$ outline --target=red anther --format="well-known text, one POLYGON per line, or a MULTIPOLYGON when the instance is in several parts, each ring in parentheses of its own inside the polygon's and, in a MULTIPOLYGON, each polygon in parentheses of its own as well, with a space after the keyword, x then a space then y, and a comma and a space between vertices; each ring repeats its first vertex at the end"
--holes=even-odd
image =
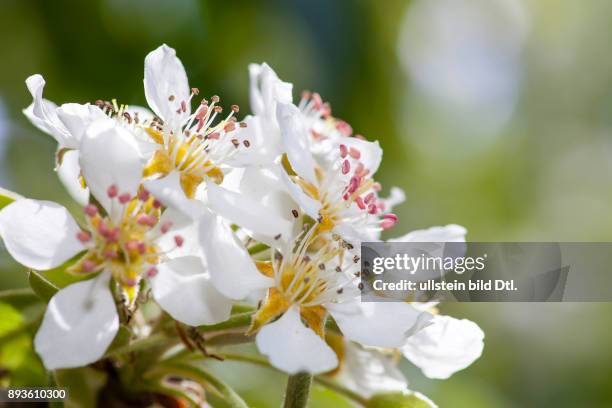
POLYGON ((344 160, 342 164, 342 174, 348 174, 350 170, 350 164, 348 160, 344 160))
POLYGON ((169 221, 162 224, 160 229, 162 233, 163 234, 167 233, 170 229, 172 226, 172 222, 169 222, 169 221))
POLYGON ((364 201, 361 196, 357 196, 355 200, 356 203, 361 210, 362 210, 366 209, 366 205, 365 205, 364 201))
POLYGON ((208 135, 208 138, 212 140, 218 140, 220 137, 220 133, 218 132, 213 132, 208 135))
POLYGON ((180 108, 183 113, 185 113, 187 110, 187 106, 186 101, 182 100, 184 101, 181 101, 180 108))
POLYGON ((360 159, 361 155, 360 151, 357 149, 353 147, 352 146, 349 150, 349 154, 352 158, 357 160, 360 159))
POLYGON ((178 235, 177 234, 174 238, 175 244, 179 247, 181 247, 182 246, 184 242, 184 238, 182 236, 178 235))
POLYGON ((95 264, 94 262, 88 259, 87 259, 82 262, 82 268, 84 272, 90 272, 94 270, 96 265, 95 264))
POLYGON ((150 195, 149 191, 145 189, 141 189, 143 190, 139 191, 138 196, 139 200, 143 201, 143 202, 148 200, 150 196, 150 195))
POLYGON ((398 220, 398 216, 396 214, 390 213, 388 213, 383 215, 383 219, 394 220, 392 221, 397 222, 398 220))
POLYGON ((146 273, 147 277, 151 278, 155 277, 158 273, 158 269, 155 267, 153 266, 149 268, 146 273))
POLYGON ((351 177, 348 188, 348 193, 351 194, 355 192, 358 188, 360 183, 360 181, 359 177, 355 176, 354 176, 352 177, 351 177))
POLYGON ((353 130, 351 126, 347 122, 340 120, 336 123, 336 129, 346 136, 350 136, 352 134, 353 130))
POLYGON ((111 230, 110 230, 107 237, 107 240, 111 242, 117 242, 119 238, 121 231, 119 228, 115 228, 111 230))
POLYGON ((100 221, 97 228, 99 234, 104 237, 106 238, 109 236, 110 232, 110 231, 105 222, 104 221, 100 221))
POLYGON ((395 225, 396 221, 389 219, 385 219, 381 222, 381 226, 383 230, 386 230, 391 228, 395 225))
POLYGON ((117 196, 118 192, 118 187, 114 184, 107 189, 107 193, 108 197, 112 199, 113 198, 117 196))
POLYGON ((121 204, 125 204, 131 200, 131 194, 127 193, 122 193, 124 194, 119 195, 118 199, 121 204))
POLYGON ((142 255, 146 253, 147 248, 145 243, 143 242, 138 242, 138 252, 142 255))
POLYGON ((198 90, 200 89, 193 87, 195 88, 191 88, 191 93, 194 95, 198 95, 200 91, 198 90))
POLYGON ((84 207, 84 212, 87 216, 92 217, 96 216, 98 214, 98 210, 96 206, 92 204, 89 204, 84 207))
POLYGON ((157 209, 161 207, 162 205, 162 204, 159 200, 155 199, 153 202, 153 207, 157 209))
POLYGON ((127 250, 131 252, 138 252, 139 242, 140 241, 134 240, 128 240, 125 245, 127 250))
POLYGON ((382 187, 380 183, 378 182, 374 182, 373 186, 372 187, 374 191, 379 192, 382 190, 382 187))
POLYGON ((149 215, 145 214, 139 214, 136 219, 137 223, 141 225, 149 225, 150 221, 149 220, 149 215))
POLYGON ((376 214, 378 210, 377 206, 374 204, 370 204, 368 207, 368 213, 371 214, 376 214))
POLYGON ((347 146, 343 144, 342 144, 339 146, 341 157, 344 158, 347 156, 348 152, 347 146))
POLYGON ((369 192, 371 193, 367 194, 364 201, 368 204, 372 203, 375 199, 376 197, 374 193, 373 192, 369 192))
POLYGON ((85 243, 91 240, 91 235, 89 232, 83 231, 81 231, 77 233, 77 238, 81 243, 85 243))

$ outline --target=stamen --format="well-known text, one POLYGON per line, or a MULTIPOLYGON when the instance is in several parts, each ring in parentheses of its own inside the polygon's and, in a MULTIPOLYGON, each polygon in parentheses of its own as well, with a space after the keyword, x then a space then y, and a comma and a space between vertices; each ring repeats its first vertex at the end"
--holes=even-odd
POLYGON ((130 201, 132 197, 131 196, 129 193, 124 193, 120 195, 119 195, 118 199, 121 204, 125 204, 130 201))
POLYGON ((91 239, 91 235, 89 232, 83 231, 81 231, 77 233, 77 238, 81 243, 85 243, 90 241, 91 239))
POLYGON ((94 217, 98 214, 98 210, 96 206, 92 204, 89 204, 84 207, 84 211, 86 215, 90 217, 94 217))
POLYGON ((116 197, 118 193, 118 188, 117 186, 113 184, 107 190, 107 194, 110 199, 111 197, 111 199, 116 197))
POLYGON ((175 244, 179 247, 181 247, 182 246, 184 242, 184 238, 183 237, 179 235, 175 235, 174 238, 175 244))

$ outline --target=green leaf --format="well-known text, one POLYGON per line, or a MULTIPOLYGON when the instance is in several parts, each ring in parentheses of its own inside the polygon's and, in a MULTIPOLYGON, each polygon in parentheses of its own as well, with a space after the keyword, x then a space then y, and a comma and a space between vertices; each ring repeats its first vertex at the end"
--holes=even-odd
POLYGON ((106 383, 107 374, 105 372, 96 370, 90 367, 84 367, 80 368, 56 370, 54 374, 55 381, 59 387, 67 388, 68 393, 68 397, 64 402, 66 408, 87 408, 97 406, 98 393, 106 383))
POLYGON ((366 408, 431 408, 435 407, 429 400, 417 393, 411 392, 407 393, 399 392, 394 392, 392 393, 387 393, 377 394, 371 397, 366 404, 366 408))
POLYGON ((31 327, 30 323, 23 317, 19 311, 10 305, 0 302, 0 336, 0 367, 7 372, 0 381, 0 386, 7 387, 41 386, 46 384, 46 374, 38 358, 33 351, 31 334, 27 329, 31 327))
POLYGON ((42 272, 30 270, 29 275, 29 282, 32 289, 39 297, 48 302, 51 297, 59 290, 73 283, 93 278, 95 276, 91 274, 76 275, 68 272, 65 270, 72 265, 81 255, 78 255, 56 268, 42 272))
POLYGON ((0 187, 0 210, 14 201, 23 197, 15 193, 0 187))
POLYGON ((56 285, 55 285, 48 279, 39 272, 30 269, 29 273, 28 278, 30 286, 35 293, 42 299, 47 303, 59 289, 56 285))

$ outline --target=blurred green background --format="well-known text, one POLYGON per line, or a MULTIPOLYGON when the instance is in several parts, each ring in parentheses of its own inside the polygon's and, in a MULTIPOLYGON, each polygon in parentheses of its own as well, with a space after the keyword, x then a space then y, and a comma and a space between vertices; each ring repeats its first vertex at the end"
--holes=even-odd
MULTIPOLYGON (((387 188, 395 184, 406 190, 408 201, 397 210, 401 220, 392 236, 428 226, 455 223, 467 226, 471 241, 612 241, 612 223, 608 203, 612 202, 612 52, 612 2, 605 0, 486 0, 346 1, 304 0, 282 1, 115 0, 65 1, 1 0, 0 21, 0 185, 29 197, 70 203, 67 195, 52 172, 55 142, 26 122, 20 111, 32 101, 23 82, 28 75, 41 72, 47 81, 46 97, 58 103, 117 98, 122 103, 145 105, 142 84, 144 55, 164 42, 177 49, 191 80, 205 95, 219 94, 225 104, 238 103, 248 113, 248 62, 268 62, 282 79, 294 83, 294 98, 303 89, 318 90, 332 105, 335 116, 349 120, 356 132, 380 141, 386 154, 378 177, 387 188)), ((612 304, 455 304, 442 306, 442 312, 477 321, 486 333, 484 356, 471 367, 444 381, 428 380, 406 362, 404 367, 413 388, 423 392, 443 407, 612 407, 612 304)), ((229 363, 219 370, 256 406, 278 406, 284 377, 229 363)), ((0 248, 0 289, 26 286, 25 273, 0 248)), ((330 406, 324 391, 316 388, 312 406, 330 406)))

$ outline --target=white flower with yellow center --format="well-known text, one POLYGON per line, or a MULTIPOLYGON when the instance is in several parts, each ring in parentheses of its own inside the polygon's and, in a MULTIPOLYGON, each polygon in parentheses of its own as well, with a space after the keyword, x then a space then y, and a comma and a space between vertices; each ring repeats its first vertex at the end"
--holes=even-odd
POLYGON ((58 107, 55 103, 43 98, 45 81, 41 75, 36 74, 26 78, 26 85, 33 98, 32 104, 23 111, 24 115, 39 129, 53 137, 57 141, 58 145, 56 156, 56 170, 61 181, 69 193, 78 203, 85 205, 89 199, 89 188, 83 183, 79 161, 79 151, 81 143, 87 129, 93 122, 105 119, 111 121, 129 130, 128 137, 137 143, 143 157, 147 155, 147 146, 143 137, 144 129, 153 118, 153 114, 145 108, 133 106, 118 105, 116 101, 111 102, 99 100, 92 104, 65 103, 58 107))
MULTIPOLYGON (((9 253, 19 262, 29 268, 42 271, 57 267, 80 253, 84 253, 69 270, 74 273, 92 275, 90 279, 70 285, 58 291, 50 301, 41 326, 35 338, 35 347, 48 369, 83 366, 99 359, 113 339, 119 327, 119 319, 109 284, 111 280, 120 288, 128 308, 134 301, 141 279, 150 279, 153 295, 162 308, 176 319, 191 325, 210 324, 222 321, 229 317, 231 302, 214 287, 198 246, 198 224, 176 211, 169 209, 163 212, 159 202, 140 187, 142 167, 137 146, 123 127, 104 119, 93 123, 85 131, 79 153, 82 173, 93 195, 101 205, 101 209, 89 204, 85 208, 85 222, 81 227, 63 206, 50 202, 26 199, 17 200, 0 211, 0 234, 9 253)), ((241 254, 235 242, 221 243, 222 250, 237 248, 237 258, 241 254)))
POLYGON ((269 289, 265 298, 253 318, 250 333, 257 333, 256 343, 260 352, 268 356, 272 365, 291 374, 302 371, 321 373, 334 369, 338 364, 338 358, 332 349, 325 341, 325 326, 328 315, 332 316, 339 329, 346 338, 366 345, 384 347, 398 347, 404 344, 407 338, 427 325, 431 315, 427 312, 418 310, 409 304, 396 302, 382 303, 360 303, 359 259, 347 255, 345 241, 325 241, 316 235, 317 227, 313 227, 276 252, 271 261, 259 264, 260 270, 266 275, 274 279, 274 286, 269 289))
POLYGON ((211 180, 217 184, 221 183, 233 160, 242 154, 248 155, 251 144, 244 132, 235 132, 246 123, 238 123, 234 115, 238 110, 237 105, 232 106, 229 114, 217 121, 222 113, 218 96, 213 96, 210 101, 203 99, 192 114, 191 109, 192 99, 199 94, 199 89, 189 87, 184 67, 172 48, 163 45, 147 55, 145 62, 144 88, 147 102, 157 116, 144 128, 150 139, 152 155, 144 169, 144 176, 155 179, 161 179, 173 173, 178 175, 181 189, 188 198, 195 198, 197 188, 206 180, 211 180))

